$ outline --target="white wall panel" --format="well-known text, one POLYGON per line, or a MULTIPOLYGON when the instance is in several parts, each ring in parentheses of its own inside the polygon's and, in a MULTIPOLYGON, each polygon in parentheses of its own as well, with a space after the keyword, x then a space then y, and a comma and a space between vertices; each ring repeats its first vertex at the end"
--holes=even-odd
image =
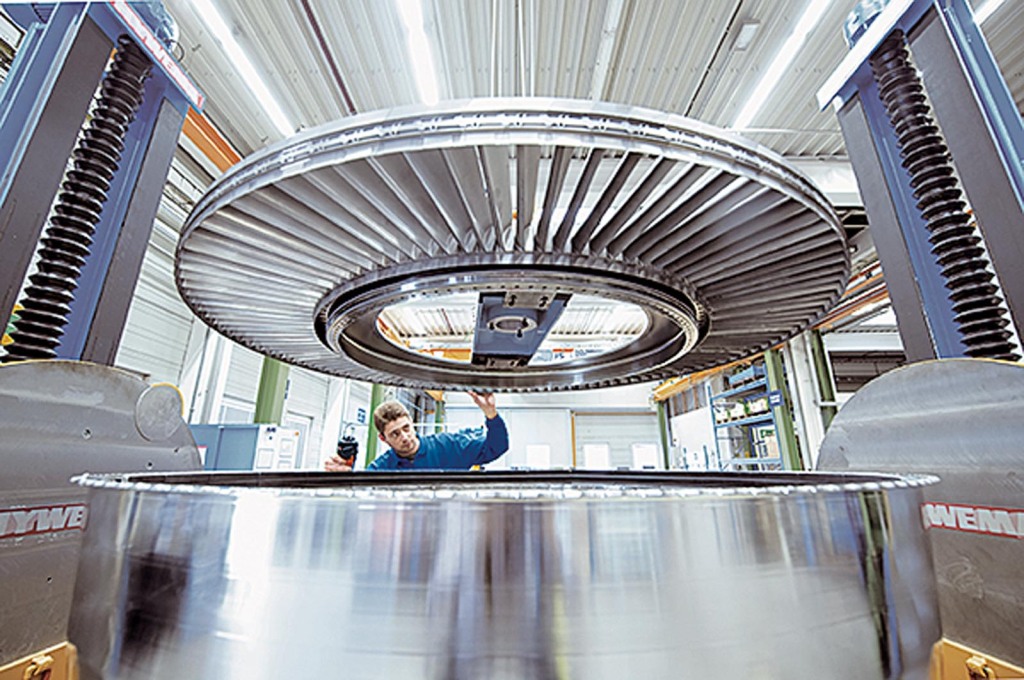
POLYGON ((255 404, 262 367, 263 356, 243 346, 235 344, 231 356, 224 393, 226 397, 249 403, 255 404))
POLYGON ((179 384, 194 316, 177 294, 173 276, 173 255, 182 214, 169 206, 165 198, 161 205, 144 259, 121 340, 115 365, 148 375, 152 381, 163 381, 179 384))
POLYGON ((285 413, 312 419, 305 441, 300 443, 302 450, 301 464, 306 468, 311 460, 321 458, 321 441, 327 415, 328 399, 331 377, 293 366, 289 370, 289 385, 285 408, 285 413))
MULTIPOLYGON (((581 410, 598 410, 603 409, 626 410, 653 410, 651 403, 652 390, 657 383, 640 384, 590 390, 566 392, 507 393, 497 394, 497 403, 499 408, 521 408, 554 407, 581 410)), ((457 392, 446 393, 446 400, 451 407, 459 408, 473 405, 467 394, 457 392)))
POLYGON ((575 413, 575 440, 578 466, 582 467, 585 462, 583 453, 587 444, 606 444, 610 450, 610 462, 613 469, 634 468, 633 444, 654 444, 658 450, 658 469, 663 469, 664 465, 661 449, 657 415, 653 413, 610 413, 575 413))
MULTIPOLYGON (((549 468, 569 468, 572 464, 572 453, 570 421, 570 412, 565 409, 541 408, 532 409, 522 408, 500 410, 509 432, 510 445, 508 453, 485 467, 489 470, 503 470, 529 467, 527 452, 530 446, 549 446, 549 468)), ((446 410, 447 431, 455 431, 466 427, 474 428, 483 426, 484 417, 479 408, 473 407, 451 407, 446 410)))

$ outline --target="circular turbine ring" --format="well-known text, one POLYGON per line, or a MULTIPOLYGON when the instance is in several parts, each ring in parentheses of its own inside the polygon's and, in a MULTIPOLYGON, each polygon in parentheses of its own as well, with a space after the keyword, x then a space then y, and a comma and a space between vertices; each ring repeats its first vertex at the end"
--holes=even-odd
POLYGON ((420 388, 482 388, 508 391, 596 387, 658 379, 711 367, 767 348, 807 328, 834 304, 849 277, 849 256, 840 222, 822 193, 777 155, 731 133, 680 116, 606 103, 531 98, 473 100, 363 114, 323 126, 262 150, 235 166, 211 186, 186 221, 176 255, 176 278, 182 297, 198 316, 224 334, 261 353, 314 370, 357 379, 420 388), (381 331, 380 314, 403 300, 462 292, 491 294, 513 291, 535 298, 583 294, 634 304, 646 313, 648 329, 626 345, 599 355, 548 365, 495 366, 451 362, 404 350, 381 331))
POLYGON ((629 276, 609 266, 603 269, 590 262, 551 264, 523 255, 503 264, 471 265, 463 257, 451 261, 437 260, 398 267, 387 279, 377 273, 357 278, 322 301, 315 326, 322 342, 338 354, 384 374, 397 375, 413 372, 435 384, 480 386, 502 390, 531 390, 613 386, 639 366, 668 378, 672 368, 707 333, 707 318, 698 314, 700 307, 676 286, 667 285, 656 276, 629 276), (411 352, 392 342, 385 342, 376 322, 386 308, 422 296, 442 297, 457 292, 493 290, 583 294, 638 306, 646 312, 649 322, 642 336, 623 349, 565 363, 518 367, 514 370, 466 365, 411 352))

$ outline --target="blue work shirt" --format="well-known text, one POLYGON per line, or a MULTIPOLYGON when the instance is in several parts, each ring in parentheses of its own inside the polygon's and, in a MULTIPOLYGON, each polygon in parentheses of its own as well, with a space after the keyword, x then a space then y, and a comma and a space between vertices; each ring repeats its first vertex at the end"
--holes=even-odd
POLYGON ((486 428, 466 429, 453 433, 438 433, 419 437, 420 445, 415 457, 411 459, 399 457, 392 448, 374 459, 366 469, 370 470, 403 470, 407 469, 430 470, 446 469, 457 470, 466 470, 475 465, 480 465, 494 461, 507 451, 509 442, 506 425, 499 414, 493 418, 485 420, 486 428))

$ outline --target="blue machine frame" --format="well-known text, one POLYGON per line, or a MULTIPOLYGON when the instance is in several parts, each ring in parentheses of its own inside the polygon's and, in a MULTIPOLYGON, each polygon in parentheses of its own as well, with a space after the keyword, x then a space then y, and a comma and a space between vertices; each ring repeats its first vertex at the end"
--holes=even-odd
MULTIPOLYGON (((893 31, 900 30, 912 39, 924 19, 934 16, 941 25, 966 80, 981 120, 1009 185, 1007 202, 1016 203, 1008 212, 1024 213, 1024 125, 1004 79, 966 0, 893 0, 868 28, 838 68, 816 95, 823 110, 831 103, 841 119, 851 103, 860 103, 905 245, 917 290, 904 293, 906 301, 915 298, 923 310, 933 357, 961 357, 966 355, 940 267, 931 254, 925 222, 916 206, 908 172, 901 166, 900 149, 867 60, 893 31)), ((1012 271, 1020 265, 1017 252, 1024 248, 1021 234, 1015 219, 1010 225, 978 219, 1018 333, 1024 321, 1024 291, 1019 277, 1012 271)), ((903 333, 903 320, 916 315, 909 312, 902 314, 895 294, 893 300, 903 333)), ((899 278, 885 273, 891 290, 899 278)), ((982 201, 974 201, 976 212, 981 219, 982 201)), ((935 111, 940 127, 946 128, 937 106, 935 111)), ((915 356, 908 346, 910 359, 923 359, 929 356, 915 356)), ((878 249, 885 268, 887 254, 878 249)))
MULTIPOLYGON (((0 206, 21 199, 17 194, 35 186, 15 184, 35 136, 46 132, 44 112, 60 94, 61 78, 81 34, 92 24, 109 39, 110 47, 100 55, 99 70, 119 35, 129 34, 154 64, 140 110, 129 127, 122 156, 96 228, 92 249, 82 270, 57 352, 59 358, 96 360, 106 364, 113 361, 124 320, 180 130, 189 106, 201 112, 204 97, 165 48, 148 23, 159 20, 160 3, 129 3, 119 0, 89 3, 56 3, 52 6, 5 5, 5 11, 27 31, 0 93, 0 158, 6 159, 0 177, 0 206), (100 300, 116 287, 118 299, 109 310, 100 310, 100 300)), ((0 294, 0 318, 9 318, 29 260, 46 216, 37 210, 30 215, 40 223, 24 226, 19 234, 1 230, 4 248, 20 249, 15 267, 5 260, 2 281, 7 284, 0 294)), ((62 106, 74 108, 85 104, 77 118, 80 126, 99 79, 89 87, 85 103, 80 96, 62 106)), ((63 172, 63 160, 40 173, 63 172)), ((60 177, 48 182, 55 186, 60 177)))

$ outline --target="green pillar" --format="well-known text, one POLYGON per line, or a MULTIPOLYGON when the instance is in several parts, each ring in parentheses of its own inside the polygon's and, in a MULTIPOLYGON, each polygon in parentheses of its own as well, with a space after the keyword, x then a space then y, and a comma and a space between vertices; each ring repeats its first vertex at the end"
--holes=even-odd
POLYGON ((379 405, 385 401, 385 389, 383 385, 374 384, 372 387, 369 417, 368 436, 365 449, 366 453, 365 465, 368 466, 375 459, 377 452, 377 446, 379 441, 377 428, 374 421, 373 414, 379 405))
POLYGON ((765 351, 764 358, 769 391, 780 391, 782 398, 779 406, 773 407, 773 412, 783 469, 798 471, 804 469, 795 433, 789 395, 785 379, 781 356, 777 350, 765 351))
POLYGON ((435 401, 435 432, 439 433, 444 431, 445 417, 445 402, 441 401, 435 401))
POLYGON ((811 349, 819 391, 823 404, 820 408, 824 427, 826 431, 837 412, 835 390, 828 356, 820 332, 812 329, 809 336, 811 349))
POLYGON ((277 360, 264 356, 255 408, 254 423, 261 424, 273 424, 280 425, 283 414, 289 371, 289 365, 277 360))
POLYGON ((660 439, 666 471, 671 468, 667 414, 667 407, 665 401, 658 401, 657 405, 660 439))

